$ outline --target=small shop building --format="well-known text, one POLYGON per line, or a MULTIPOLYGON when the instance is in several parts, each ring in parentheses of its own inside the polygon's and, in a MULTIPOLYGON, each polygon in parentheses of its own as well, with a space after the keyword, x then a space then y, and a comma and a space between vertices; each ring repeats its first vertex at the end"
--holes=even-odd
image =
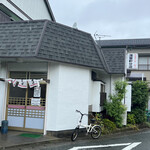
MULTIPOLYGON (((46 20, 37 20, 33 21, 11 22, 0 23, 0 89, 1 96, 0 99, 0 121, 4 120, 8 120, 9 129, 12 129, 24 131, 41 132, 45 134, 49 132, 55 133, 68 130, 72 130, 76 125, 79 117, 75 111, 77 109, 84 113, 93 112, 99 112, 103 110, 103 102, 107 99, 109 94, 113 92, 113 85, 116 80, 124 80, 125 74, 124 69, 122 69, 123 64, 119 67, 109 62, 109 60, 114 61, 110 52, 99 49, 90 34, 58 23, 46 20)), ((119 59, 124 58, 125 54, 120 53, 117 54, 120 55, 119 59)), ((84 122, 88 124, 88 118, 85 118, 84 122)))

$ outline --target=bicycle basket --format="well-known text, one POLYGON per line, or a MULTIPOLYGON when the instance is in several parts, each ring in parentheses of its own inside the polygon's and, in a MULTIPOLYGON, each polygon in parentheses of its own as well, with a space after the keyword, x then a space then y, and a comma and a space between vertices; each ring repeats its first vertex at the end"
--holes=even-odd
POLYGON ((95 123, 97 121, 95 119, 91 119, 91 123, 95 123))

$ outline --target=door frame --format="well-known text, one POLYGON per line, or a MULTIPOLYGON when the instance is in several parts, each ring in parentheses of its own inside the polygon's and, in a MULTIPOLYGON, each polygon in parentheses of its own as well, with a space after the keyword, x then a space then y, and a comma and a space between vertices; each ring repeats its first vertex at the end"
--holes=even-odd
MULTIPOLYGON (((44 133, 45 127, 46 111, 46 106, 47 100, 46 102, 47 89, 47 85, 46 85, 45 96, 45 104, 44 108, 45 106, 44 112, 43 127, 43 129, 25 128, 27 127, 25 127, 26 125, 26 120, 27 116, 26 118, 27 108, 27 100, 29 99, 28 96, 28 92, 29 84, 27 88, 26 87, 25 100, 25 106, 24 104, 25 108, 24 117, 23 127, 16 127, 10 126, 7 128, 13 130, 26 131, 35 132, 44 133)), ((6 105, 5 118, 7 121, 8 115, 8 107, 10 91, 10 85, 8 82, 7 90, 7 94, 6 105)), ((11 71, 14 72, 26 72, 26 74, 27 76, 27 73, 31 73, 31 71, 11 71)), ((11 70, 9 73, 9 78, 10 76, 10 74, 11 70)), ((39 85, 43 84, 45 84, 47 83, 42 83, 39 85)))

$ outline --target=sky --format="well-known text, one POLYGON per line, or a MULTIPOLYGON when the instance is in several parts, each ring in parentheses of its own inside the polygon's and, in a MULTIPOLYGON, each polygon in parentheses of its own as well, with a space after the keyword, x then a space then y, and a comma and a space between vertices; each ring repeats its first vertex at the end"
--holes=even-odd
POLYGON ((129 39, 146 38, 150 38, 150 0, 49 0, 53 13, 57 22, 68 26, 72 27, 75 22, 77 23, 77 27, 78 29, 89 33, 94 37, 95 32, 97 34, 96 39, 102 39, 100 40, 111 39, 129 39))

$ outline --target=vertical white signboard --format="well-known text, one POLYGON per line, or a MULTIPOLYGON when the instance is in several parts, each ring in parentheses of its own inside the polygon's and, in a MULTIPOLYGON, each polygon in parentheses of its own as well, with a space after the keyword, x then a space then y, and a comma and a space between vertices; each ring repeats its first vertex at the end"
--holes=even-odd
POLYGON ((125 95, 125 104, 127 108, 127 112, 131 112, 131 101, 132 93, 132 89, 131 85, 127 85, 126 89, 127 91, 125 95))
POLYGON ((128 53, 127 60, 127 69, 138 69, 138 54, 136 53, 128 53))

